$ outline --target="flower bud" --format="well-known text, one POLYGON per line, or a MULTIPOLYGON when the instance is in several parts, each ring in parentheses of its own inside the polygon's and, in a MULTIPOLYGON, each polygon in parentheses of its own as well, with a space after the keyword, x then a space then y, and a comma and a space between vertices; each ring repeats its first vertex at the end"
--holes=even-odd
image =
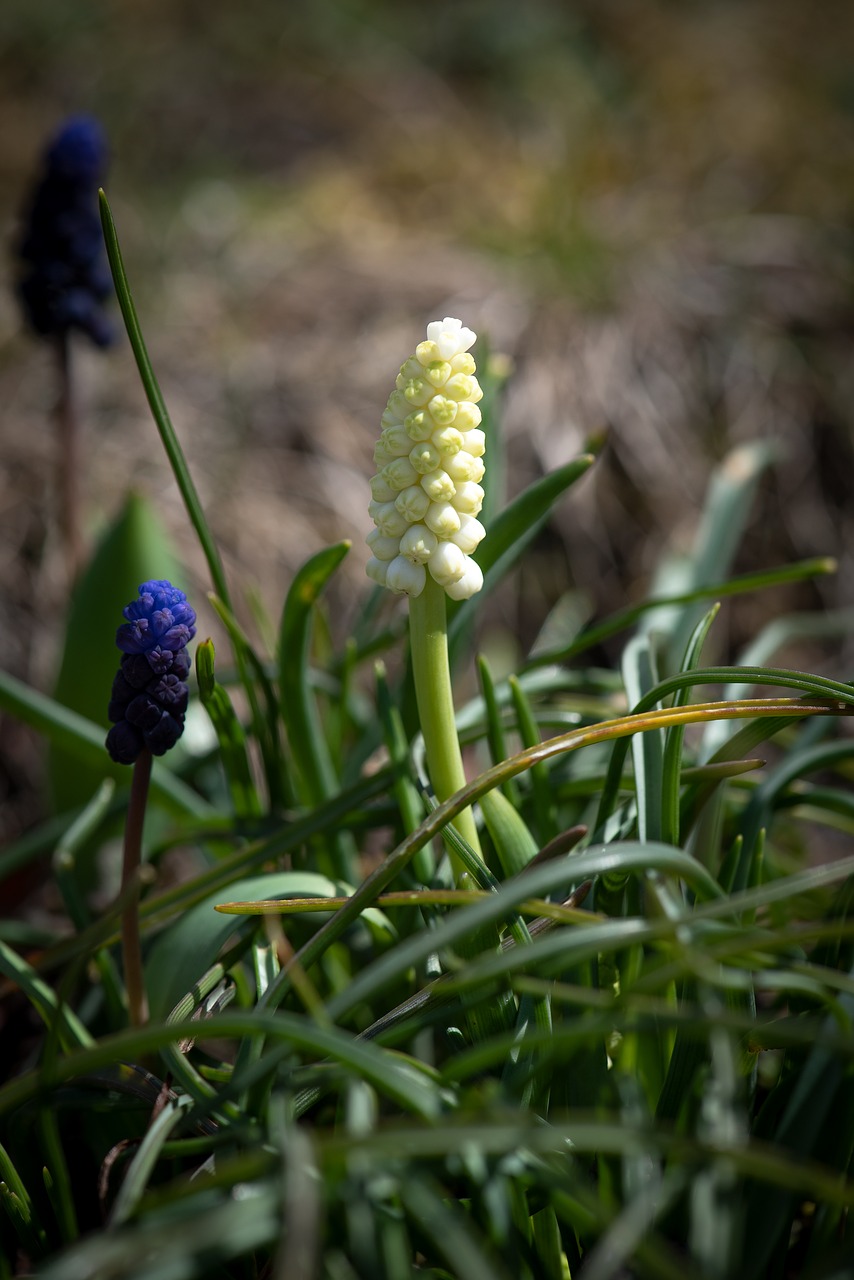
POLYGON ((424 518, 430 505, 430 500, 420 485, 414 485, 398 493, 394 505, 404 520, 405 524, 416 522, 424 518))
POLYGON ((388 565, 386 577, 386 585, 395 592, 414 596, 420 595, 424 588, 426 580, 426 570, 422 564, 416 564, 400 554, 388 565))
POLYGON ((374 557, 385 562, 392 560, 399 552, 399 538, 384 536, 378 528, 376 528, 367 536, 366 541, 371 550, 374 557))
POLYGON ((432 576, 440 585, 445 586, 458 581, 462 578, 466 570, 466 557, 457 545, 449 540, 437 544, 437 548, 429 561, 428 567, 432 576))
POLYGON ((400 553, 414 563, 426 563, 439 545, 437 537, 432 531, 423 524, 418 523, 410 526, 400 540, 399 547, 400 553))
POLYGON ((452 500, 455 495, 455 486, 448 473, 440 468, 421 477, 420 483, 425 492, 432 501, 439 502, 452 500))
POLYGON ((456 493, 452 500, 453 507, 460 513, 476 516, 480 513, 484 497, 484 491, 480 485, 474 482, 466 481, 456 486, 456 493))

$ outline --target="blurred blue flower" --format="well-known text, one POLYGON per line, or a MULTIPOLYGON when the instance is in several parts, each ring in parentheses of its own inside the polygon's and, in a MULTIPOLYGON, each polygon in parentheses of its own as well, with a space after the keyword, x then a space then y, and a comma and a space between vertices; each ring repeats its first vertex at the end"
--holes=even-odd
POLYGON ((107 168, 107 142, 100 124, 89 116, 70 117, 50 141, 44 153, 41 176, 31 193, 22 234, 15 251, 21 265, 16 290, 27 322, 35 333, 48 337, 64 335, 74 328, 84 331, 97 346, 105 347, 112 342, 116 334, 102 307, 111 290, 97 206, 97 191, 107 168))
POLYGON ((138 597, 122 611, 127 621, 117 629, 116 642, 123 655, 112 689, 107 715, 113 725, 107 736, 106 745, 111 758, 120 764, 132 764, 145 747, 155 755, 161 755, 176 743, 183 730, 189 692, 186 680, 191 665, 186 646, 195 634, 196 613, 187 602, 185 594, 166 580, 150 580, 140 585, 138 597))

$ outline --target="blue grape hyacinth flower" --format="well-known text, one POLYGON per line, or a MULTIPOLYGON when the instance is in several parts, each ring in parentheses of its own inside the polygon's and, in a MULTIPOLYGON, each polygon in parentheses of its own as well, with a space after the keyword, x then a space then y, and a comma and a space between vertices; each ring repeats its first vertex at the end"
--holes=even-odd
POLYGON ((32 192, 16 254, 21 266, 16 289, 27 322, 36 335, 61 338, 74 328, 83 332, 99 347, 107 347, 116 334, 102 307, 111 290, 97 205, 97 192, 107 168, 108 149, 105 135, 99 123, 86 115, 69 118, 50 141, 44 153, 41 175, 32 192))
POLYGON ((106 747, 112 759, 121 764, 133 764, 145 748, 158 757, 174 746, 183 731, 189 693, 187 678, 191 666, 187 646, 195 634, 196 613, 187 602, 186 595, 167 580, 150 580, 140 585, 138 597, 122 610, 127 621, 117 629, 116 643, 123 656, 113 684, 108 713, 112 726, 107 736, 106 747))

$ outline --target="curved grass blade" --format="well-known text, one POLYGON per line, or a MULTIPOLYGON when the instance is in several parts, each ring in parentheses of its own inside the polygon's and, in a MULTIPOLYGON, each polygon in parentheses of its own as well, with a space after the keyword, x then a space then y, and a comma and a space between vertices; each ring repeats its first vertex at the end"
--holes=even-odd
POLYGON ((212 640, 204 640, 196 648, 195 663, 200 699, 208 714, 217 736, 223 766, 236 818, 259 817, 263 811, 252 777, 246 747, 246 738, 228 694, 215 678, 215 652, 212 640))
POLYGON ((115 225, 106 196, 102 190, 99 194, 101 219, 108 257, 118 300, 143 387, 177 484, 207 563, 215 591, 230 606, 230 597, 223 566, 183 452, 174 429, 150 361, 129 287, 115 225))
POLYGON ((787 583, 803 581, 837 572, 838 564, 832 557, 820 557, 754 573, 732 577, 688 591, 656 596, 618 611, 601 622, 587 627, 568 645, 541 651, 531 655, 525 664, 525 670, 540 666, 565 663, 629 628, 650 611, 698 603, 707 600, 745 594, 787 583))
MULTIPOLYGON (((680 780, 682 769, 682 749, 685 731, 682 725, 666 731, 662 764, 661 789, 662 837, 666 843, 679 844, 680 830, 680 810, 679 806, 680 780)), ((690 640, 681 665, 682 671, 693 670, 698 666, 704 644, 720 608, 720 604, 715 604, 698 623, 690 640)), ((675 694, 673 705, 686 705, 689 690, 687 686, 675 694)))
POLYGON ((227 631, 235 653, 239 658, 240 671, 251 714, 251 725, 262 754, 270 804, 275 810, 295 803, 293 789, 282 750, 279 731, 279 707, 274 690, 266 669, 227 604, 212 592, 208 599, 227 631), (245 664, 250 667, 265 699, 266 714, 262 714, 254 681, 245 677, 245 664))
MULTIPOLYGON (((738 718, 824 715, 838 714, 838 707, 819 700, 811 703, 790 699, 769 699, 731 703, 694 704, 688 707, 629 716, 572 731, 541 743, 539 747, 524 751, 487 771, 436 808, 414 833, 407 837, 360 886, 350 903, 340 909, 297 954, 298 961, 306 968, 322 953, 402 870, 417 851, 436 835, 460 812, 503 781, 524 771, 534 763, 589 745, 628 737, 635 733, 682 723, 706 723, 717 718, 738 718)), ((274 1006, 282 999, 289 986, 288 970, 285 966, 266 994, 266 1002, 274 1006)), ((854 690, 846 690, 844 707, 854 703, 854 690)))

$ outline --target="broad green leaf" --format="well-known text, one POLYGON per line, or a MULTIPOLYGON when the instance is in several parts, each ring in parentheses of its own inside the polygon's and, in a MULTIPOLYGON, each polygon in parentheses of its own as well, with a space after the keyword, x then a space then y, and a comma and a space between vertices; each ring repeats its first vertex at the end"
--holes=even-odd
MULTIPOLYGON (((137 596, 139 585, 150 578, 169 578, 176 586, 184 586, 184 576, 159 520, 145 498, 131 493, 113 524, 105 532, 72 595, 61 662, 54 692, 55 701, 102 728, 104 737, 109 726, 107 711, 112 684, 122 655, 115 645, 116 629, 124 622, 122 609, 137 596)), ((53 803, 59 811, 71 809, 87 801, 105 775, 127 779, 128 769, 113 764, 103 749, 103 762, 94 767, 71 746, 52 743, 49 759, 49 775, 53 803)))
MULTIPOLYGON (((235 919, 215 911, 216 898, 209 898, 194 906, 157 937, 145 962, 145 976, 152 1019, 165 1018, 179 1000, 214 962, 227 941, 239 927, 235 919)), ((312 897, 347 894, 347 886, 315 873, 300 871, 285 871, 238 880, 229 886, 229 896, 242 899, 307 896, 312 897)))

